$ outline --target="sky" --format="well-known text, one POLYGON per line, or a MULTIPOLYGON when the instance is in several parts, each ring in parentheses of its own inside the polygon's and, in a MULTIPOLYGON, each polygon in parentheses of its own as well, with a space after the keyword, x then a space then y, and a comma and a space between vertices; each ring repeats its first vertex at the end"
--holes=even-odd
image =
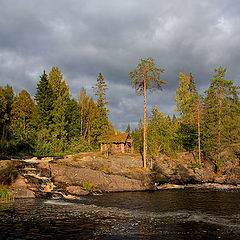
POLYGON ((81 88, 84 87, 90 97, 94 96, 92 87, 96 84, 97 75, 101 72, 109 88, 107 95, 109 103, 108 107, 110 111, 109 118, 116 130, 125 131, 129 123, 134 129, 143 116, 143 97, 136 95, 135 91, 131 86, 128 73, 136 67, 140 59, 151 57, 155 60, 156 66, 166 70, 161 75, 161 79, 167 82, 162 91, 157 91, 147 96, 148 116, 150 116, 152 108, 156 106, 163 113, 171 115, 176 114, 174 98, 178 84, 178 74, 181 72, 185 74, 193 73, 199 92, 202 93, 208 88, 210 80, 214 74, 214 69, 219 66, 227 67, 227 73, 226 78, 239 85, 240 67, 240 1, 236 0, 116 0, 40 0, 0 0, 0 86, 11 85, 17 94, 24 88, 34 97, 37 84, 44 69, 48 74, 53 66, 58 66, 63 74, 65 80, 69 86, 70 92, 73 98, 77 99, 81 88))

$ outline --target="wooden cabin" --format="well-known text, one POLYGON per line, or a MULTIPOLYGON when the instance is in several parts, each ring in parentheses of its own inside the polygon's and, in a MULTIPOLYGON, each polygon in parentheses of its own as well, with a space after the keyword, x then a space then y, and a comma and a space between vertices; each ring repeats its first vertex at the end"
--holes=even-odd
POLYGON ((120 153, 133 153, 134 150, 133 145, 133 139, 132 139, 130 134, 128 133, 119 133, 121 134, 116 134, 112 136, 110 136, 105 140, 102 141, 101 146, 101 152, 105 152, 120 153))

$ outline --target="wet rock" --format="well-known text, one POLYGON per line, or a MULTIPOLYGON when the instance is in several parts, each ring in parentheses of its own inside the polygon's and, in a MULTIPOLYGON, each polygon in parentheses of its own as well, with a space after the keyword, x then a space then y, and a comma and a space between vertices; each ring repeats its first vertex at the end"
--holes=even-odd
POLYGON ((169 184, 164 184, 157 187, 158 190, 171 189, 182 189, 185 187, 183 185, 169 184))
POLYGON ((68 193, 75 195, 88 195, 89 193, 89 192, 82 189, 82 187, 78 186, 68 186, 66 189, 68 193))
POLYGON ((15 193, 15 198, 35 198, 35 195, 33 191, 29 189, 30 186, 26 183, 26 179, 23 176, 19 175, 16 179, 12 185, 14 187, 15 193))
POLYGON ((44 162, 40 162, 37 166, 37 168, 41 169, 40 170, 40 172, 41 176, 50 177, 51 177, 51 170, 49 162, 43 161, 44 162))

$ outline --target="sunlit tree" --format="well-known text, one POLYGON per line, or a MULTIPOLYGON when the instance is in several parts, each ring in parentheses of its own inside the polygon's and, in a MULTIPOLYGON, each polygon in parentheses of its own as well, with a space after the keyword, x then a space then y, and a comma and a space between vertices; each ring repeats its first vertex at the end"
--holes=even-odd
POLYGON ((129 77, 132 85, 135 89, 138 95, 144 95, 144 120, 143 141, 143 165, 145 169, 147 166, 147 146, 146 113, 146 109, 147 101, 146 103, 147 95, 147 91, 148 89, 151 93, 152 92, 157 89, 162 90, 162 85, 167 83, 166 82, 160 79, 160 73, 164 72, 164 69, 156 67, 153 58, 149 57, 145 59, 140 59, 140 63, 138 64, 136 69, 135 69, 129 73, 129 77))

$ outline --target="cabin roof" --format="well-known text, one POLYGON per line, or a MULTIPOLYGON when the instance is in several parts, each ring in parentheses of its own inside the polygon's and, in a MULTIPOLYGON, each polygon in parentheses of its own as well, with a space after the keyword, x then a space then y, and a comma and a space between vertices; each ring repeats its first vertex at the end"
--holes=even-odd
POLYGON ((105 139, 107 140, 103 140, 102 143, 125 143, 128 138, 132 138, 131 137, 129 133, 120 133, 115 135, 109 136, 105 139))

